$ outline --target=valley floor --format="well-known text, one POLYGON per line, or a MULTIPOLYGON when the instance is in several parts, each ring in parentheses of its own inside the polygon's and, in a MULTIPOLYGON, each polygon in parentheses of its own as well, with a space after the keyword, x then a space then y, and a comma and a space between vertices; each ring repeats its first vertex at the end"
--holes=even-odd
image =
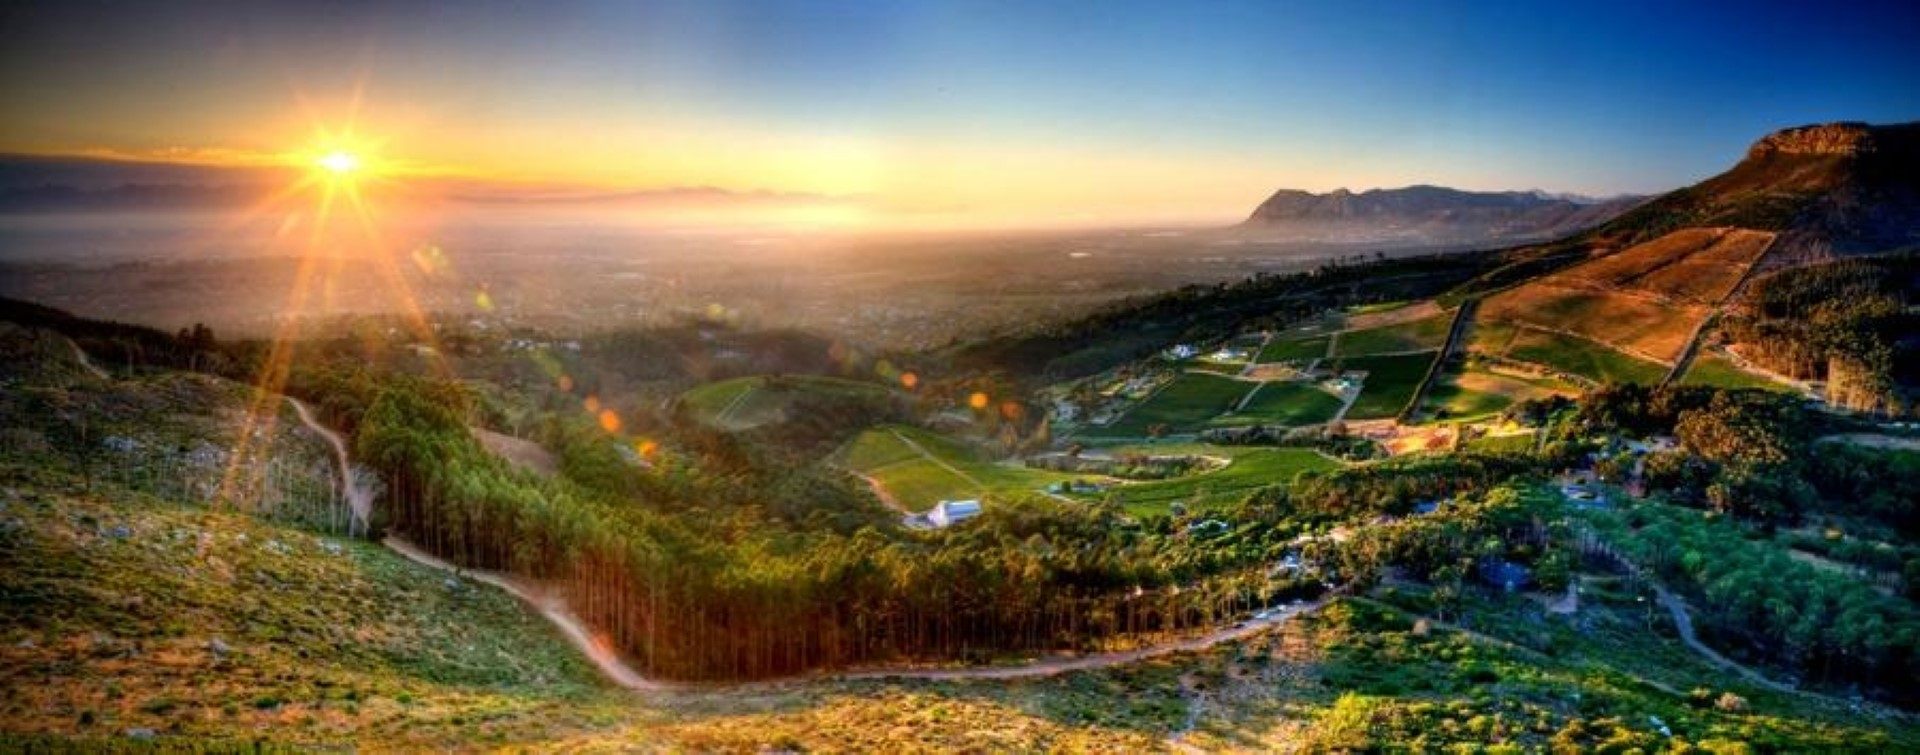
POLYGON ((1825 707, 1728 677, 1715 686, 1752 703, 1737 713, 1695 708, 1680 693, 1698 680, 1727 677, 1688 652, 1660 625, 1646 631, 1633 607, 1595 592, 1573 617, 1550 613, 1526 598, 1491 598, 1475 609, 1477 633, 1423 620, 1420 593, 1392 587, 1368 600, 1341 600, 1294 621, 1246 628, 1227 642, 1104 668, 1019 679, 858 679, 636 693, 609 685, 553 627, 503 591, 406 560, 374 544, 319 536, 237 513, 184 506, 16 466, 0 467, 5 492, 0 590, 8 609, 0 628, 0 724, 6 749, 62 744, 89 750, 115 740, 239 750, 258 740, 274 745, 481 749, 522 746, 590 750, 1003 750, 1150 751, 1178 746, 1218 750, 1322 750, 1396 742, 1632 743, 1653 750, 1663 743, 1649 717, 1696 741, 1720 737, 1814 747, 1919 742, 1913 723, 1825 707))

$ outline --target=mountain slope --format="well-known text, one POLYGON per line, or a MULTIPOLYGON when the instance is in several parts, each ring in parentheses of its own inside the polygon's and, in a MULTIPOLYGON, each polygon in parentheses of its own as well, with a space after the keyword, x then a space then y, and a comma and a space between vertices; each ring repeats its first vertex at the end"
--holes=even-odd
POLYGON ((1649 201, 1599 230, 1633 244, 1650 240, 1680 228, 1724 226, 1779 232, 1782 238, 1768 258, 1767 267, 1787 266, 1835 256, 1882 252, 1920 244, 1920 123, 1885 125, 1841 122, 1784 129, 1765 136, 1751 146, 1743 160, 1724 173, 1649 201))
POLYGON ((1566 235, 1608 221, 1640 201, 1635 197, 1595 200, 1580 200, 1534 192, 1472 192, 1436 186, 1418 185, 1395 189, 1377 189, 1356 193, 1341 189, 1321 195, 1287 188, 1278 191, 1256 208, 1242 228, 1267 235, 1290 236, 1305 240, 1363 243, 1490 243, 1543 239, 1566 235))
POLYGON ((1491 294, 1478 314, 1472 350, 1485 356, 1529 362, 1599 382, 1630 374, 1639 381, 1683 378, 1696 354, 1708 349, 1719 361, 1754 362, 1799 379, 1826 380, 1831 367, 1848 375, 1849 395, 1839 405, 1879 412, 1902 412, 1901 383, 1912 383, 1912 339, 1902 339, 1904 305, 1920 294, 1913 281, 1891 271, 1875 279, 1873 295, 1838 296, 1757 328, 1746 313, 1759 289, 1780 288, 1771 272, 1838 258, 1881 254, 1871 266, 1897 265, 1898 253, 1920 245, 1920 124, 1874 126, 1853 122, 1783 129, 1759 139, 1740 162, 1722 174, 1652 200, 1577 238, 1589 256, 1570 266, 1536 275, 1491 294), (1638 362, 1632 370, 1595 370, 1594 365, 1623 358, 1638 362))

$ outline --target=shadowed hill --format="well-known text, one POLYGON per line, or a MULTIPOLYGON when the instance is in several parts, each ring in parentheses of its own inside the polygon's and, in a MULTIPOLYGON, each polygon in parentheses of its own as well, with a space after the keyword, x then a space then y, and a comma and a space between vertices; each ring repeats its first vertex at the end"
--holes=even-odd
POLYGON ((1767 261, 1769 267, 1785 266, 1837 256, 1882 252, 1920 244, 1920 123, 1879 125, 1845 122, 1785 129, 1757 140, 1743 160, 1722 174, 1648 202, 1596 231, 1635 244, 1687 227, 1728 226, 1781 233, 1781 237, 1767 261))
POLYGON ((1437 186, 1420 185, 1394 189, 1377 189, 1356 193, 1341 189, 1323 194, 1287 189, 1278 190, 1258 207, 1241 227, 1248 232, 1336 242, 1391 244, 1487 244, 1556 238, 1606 222, 1640 202, 1640 196, 1599 199, 1572 198, 1535 192, 1473 192, 1437 186))

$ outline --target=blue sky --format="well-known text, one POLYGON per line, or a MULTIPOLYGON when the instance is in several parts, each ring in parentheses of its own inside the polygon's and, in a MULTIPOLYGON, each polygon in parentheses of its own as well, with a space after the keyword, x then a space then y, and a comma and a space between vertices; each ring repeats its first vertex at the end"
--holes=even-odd
MULTIPOLYGON (((433 164, 541 180, 910 195, 920 204, 972 208, 1015 187, 939 191, 912 182, 970 185, 1032 165, 1028 182, 1063 181, 1059 173, 1096 172, 1101 181, 1066 182, 1043 193, 1064 210, 1105 183, 1164 182, 1168 207, 1197 208, 1268 185, 1320 189, 1429 182, 1473 188, 1540 188, 1604 194, 1668 189, 1720 171, 1760 134, 1784 126, 1839 119, 1894 121, 1920 117, 1920 3, 1013 3, 815 2, 562 3, 171 4, 137 8, 77 3, 9 7, 0 32, 0 150, 35 152, 268 151, 303 119, 336 120, 353 90, 363 93, 353 116, 393 131, 395 145, 433 164)), ((1152 194, 1139 189, 1123 197, 1086 196, 1087 207, 1151 205, 1152 194)))

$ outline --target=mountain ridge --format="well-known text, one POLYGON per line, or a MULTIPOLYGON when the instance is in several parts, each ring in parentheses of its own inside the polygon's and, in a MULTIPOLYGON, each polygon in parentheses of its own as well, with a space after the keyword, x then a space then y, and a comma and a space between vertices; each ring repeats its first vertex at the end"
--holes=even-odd
POLYGON ((1278 189, 1251 213, 1241 228, 1256 232, 1288 234, 1304 238, 1350 242, 1487 243, 1545 239, 1577 232, 1611 220, 1641 201, 1642 197, 1593 198, 1543 192, 1538 190, 1479 192, 1427 184, 1419 184, 1397 188, 1379 188, 1356 192, 1343 188, 1320 194, 1294 189, 1278 189))
POLYGON ((1594 229, 1594 233, 1634 245, 1682 228, 1729 226, 1776 232, 1781 236, 1764 261, 1768 268, 1786 267, 1832 259, 1885 252, 1920 246, 1920 122, 1883 124, 1843 121, 1783 128, 1764 135, 1751 145, 1742 159, 1723 172, 1692 185, 1661 195, 1594 229))

